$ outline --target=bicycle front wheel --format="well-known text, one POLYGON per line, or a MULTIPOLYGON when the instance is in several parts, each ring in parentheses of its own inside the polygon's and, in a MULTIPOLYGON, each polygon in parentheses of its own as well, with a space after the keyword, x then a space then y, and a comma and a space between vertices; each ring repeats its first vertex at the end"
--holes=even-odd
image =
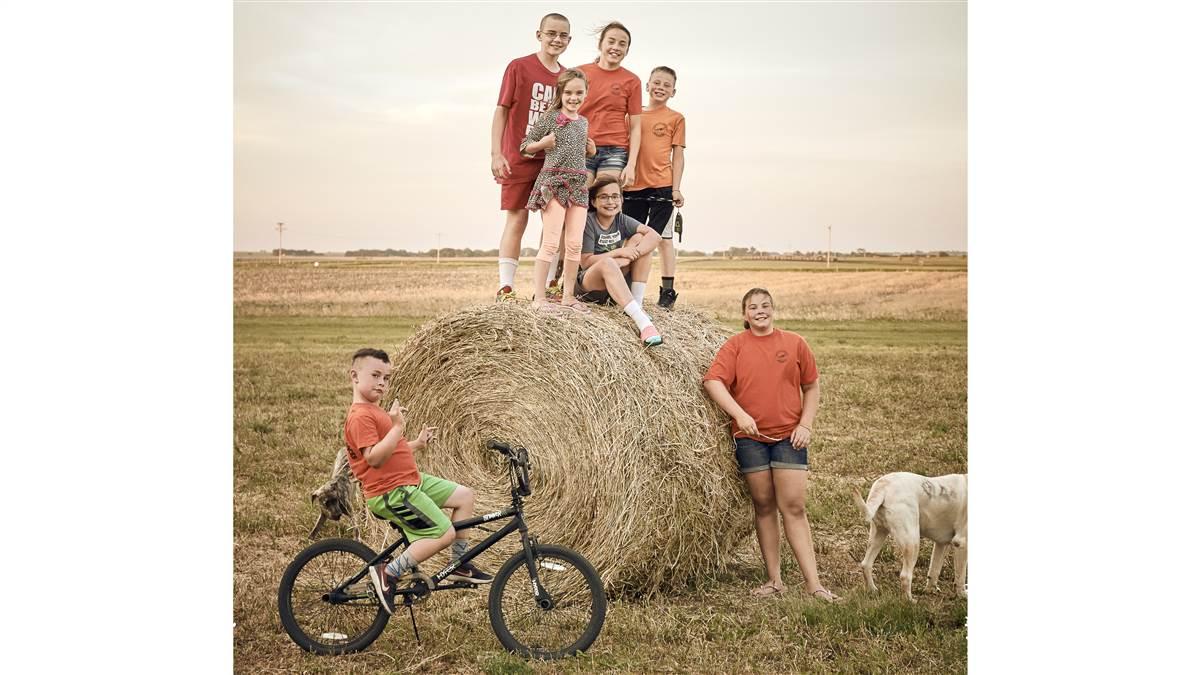
POLYGON ((375 552, 360 542, 347 539, 325 539, 310 546, 300 553, 285 571, 278 592, 278 605, 281 620, 286 631, 295 643, 304 649, 321 655, 334 655, 356 652, 366 648, 382 633, 389 619, 366 575, 350 586, 335 592, 338 587, 357 574, 375 557, 375 552))
POLYGON ((537 545, 535 560, 538 581, 549 597, 548 607, 541 606, 532 584, 524 552, 519 552, 509 559, 496 574, 489 596, 489 616, 493 629, 501 643, 507 650, 528 658, 553 659, 580 653, 587 649, 599 635, 604 621, 607 606, 601 579, 590 563, 580 554, 566 547, 550 545, 537 545))

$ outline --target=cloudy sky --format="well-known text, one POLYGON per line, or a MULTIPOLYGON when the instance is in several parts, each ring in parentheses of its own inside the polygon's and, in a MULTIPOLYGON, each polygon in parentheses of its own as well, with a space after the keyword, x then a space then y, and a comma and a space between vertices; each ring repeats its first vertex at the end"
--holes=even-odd
MULTIPOLYGON (((632 46, 624 65, 645 81, 654 65, 670 65, 679 73, 678 94, 669 104, 688 118, 684 248, 706 250, 746 245, 768 250, 823 250, 830 225, 835 249, 906 250, 966 249, 966 2, 837 2, 737 4, 651 3, 237 3, 234 12, 234 250, 269 250, 277 245, 276 221, 286 222, 284 247, 336 252, 357 248, 426 249, 441 246, 496 248, 503 220, 489 167, 490 125, 502 74, 509 60, 538 50, 534 33, 541 15, 557 11, 570 18, 574 39, 560 61, 568 67, 593 60, 598 52, 592 30, 615 18, 631 28, 632 46)), ((524 245, 536 246, 541 223, 534 215, 524 245)))

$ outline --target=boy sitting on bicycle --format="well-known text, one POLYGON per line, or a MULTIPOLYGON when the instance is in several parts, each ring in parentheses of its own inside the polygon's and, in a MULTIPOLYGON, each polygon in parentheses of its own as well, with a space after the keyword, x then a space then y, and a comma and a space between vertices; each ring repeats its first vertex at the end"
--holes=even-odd
MULTIPOLYGON (((386 414, 379 406, 392 370, 387 352, 367 348, 354 353, 350 373, 354 399, 346 418, 344 432, 350 468, 361 484, 368 506, 374 514, 398 524, 411 544, 401 555, 389 563, 380 563, 369 570, 370 579, 386 611, 392 614, 397 586, 405 576, 428 583, 429 578, 415 567, 451 544, 453 559, 459 559, 469 548, 465 533, 457 534, 450 521, 472 517, 474 508, 474 493, 470 488, 418 471, 413 454, 435 440, 436 427, 424 427, 411 445, 405 438, 405 410, 396 399, 386 414), (442 511, 443 507, 453 509, 450 518, 442 511)), ((486 584, 493 577, 466 561, 448 576, 447 580, 486 584)))

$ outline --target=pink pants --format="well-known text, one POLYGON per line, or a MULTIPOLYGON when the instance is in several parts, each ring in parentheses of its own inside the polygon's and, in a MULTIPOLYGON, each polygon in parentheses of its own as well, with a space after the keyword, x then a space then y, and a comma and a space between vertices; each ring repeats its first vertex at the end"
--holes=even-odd
POLYGON ((565 208, 555 199, 550 199, 542 211, 543 226, 541 244, 537 259, 549 264, 558 252, 565 225, 564 260, 578 262, 581 258, 582 241, 587 211, 585 207, 573 204, 565 208))

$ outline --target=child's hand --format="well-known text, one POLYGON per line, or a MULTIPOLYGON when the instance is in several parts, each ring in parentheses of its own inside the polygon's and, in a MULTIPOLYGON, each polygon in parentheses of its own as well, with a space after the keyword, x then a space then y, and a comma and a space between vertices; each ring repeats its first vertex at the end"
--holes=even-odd
POLYGON ((491 169, 494 177, 499 178, 507 178, 511 173, 511 167, 508 161, 502 153, 496 155, 492 158, 491 169))
POLYGON ((811 429, 802 425, 797 425, 791 435, 790 440, 793 447, 797 449, 808 447, 811 440, 811 429))
POLYGON ((556 147, 556 135, 552 132, 542 139, 541 144, 541 150, 547 150, 552 149, 556 147))
POLYGON ((623 188, 634 183, 635 181, 635 170, 632 165, 628 165, 620 172, 620 186, 623 188))
POLYGON ((735 419, 740 431, 751 436, 760 436, 755 420, 748 414, 744 413, 735 419))
POLYGON ((424 427, 421 431, 416 439, 416 443, 417 443, 423 446, 436 439, 436 434, 437 427, 424 427))
POLYGON ((395 399, 388 413, 388 414, 392 421, 393 425, 404 424, 404 414, 408 411, 406 407, 402 407, 398 399, 395 399))
POLYGON ((684 205, 684 196, 680 190, 672 190, 672 200, 675 207, 680 208, 684 205))
POLYGON ((587 141, 586 153, 588 157, 594 157, 597 152, 597 147, 594 141, 590 138, 588 138, 587 141))

